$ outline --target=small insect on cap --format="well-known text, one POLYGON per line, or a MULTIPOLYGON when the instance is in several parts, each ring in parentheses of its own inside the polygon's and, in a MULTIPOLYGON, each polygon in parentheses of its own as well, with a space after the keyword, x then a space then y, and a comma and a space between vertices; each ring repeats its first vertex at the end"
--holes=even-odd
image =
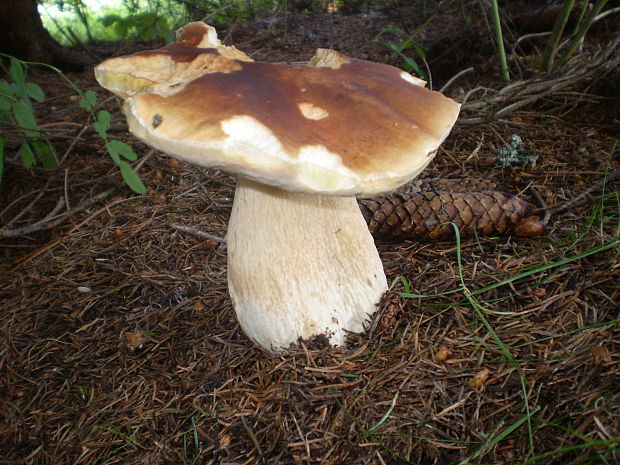
POLYGON ((416 176, 430 161, 456 120, 460 105, 439 93, 423 88, 424 82, 395 67, 349 58, 331 50, 319 49, 308 65, 286 65, 255 62, 234 47, 222 46, 213 28, 197 21, 179 29, 175 43, 159 49, 107 60, 96 68, 96 76, 101 85, 126 99, 124 109, 131 132, 150 145, 180 159, 203 166, 220 168, 230 173, 291 191, 332 195, 369 195, 392 190, 416 176))

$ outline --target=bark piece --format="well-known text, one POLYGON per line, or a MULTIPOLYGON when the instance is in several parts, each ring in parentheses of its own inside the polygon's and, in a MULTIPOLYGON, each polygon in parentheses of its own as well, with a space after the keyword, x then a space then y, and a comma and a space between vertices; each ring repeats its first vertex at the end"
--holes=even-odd
POLYGON ((411 194, 394 194, 367 200, 362 200, 358 203, 374 237, 398 239, 447 239, 455 236, 453 228, 448 222, 453 222, 458 226, 462 237, 472 236, 475 232, 480 235, 504 235, 512 232, 520 219, 527 216, 527 204, 522 199, 499 191, 481 192, 461 192, 428 191, 411 194))

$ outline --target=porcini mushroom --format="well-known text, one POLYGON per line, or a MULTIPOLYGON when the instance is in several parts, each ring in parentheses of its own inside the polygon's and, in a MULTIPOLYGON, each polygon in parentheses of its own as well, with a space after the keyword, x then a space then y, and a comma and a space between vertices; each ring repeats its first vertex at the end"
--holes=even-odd
POLYGON ((379 256, 355 198, 390 191, 416 176, 428 164, 458 117, 459 105, 440 94, 423 88, 424 82, 392 66, 349 58, 331 50, 319 49, 308 65, 283 65, 255 62, 235 48, 221 45, 213 28, 197 21, 178 30, 176 42, 161 49, 110 59, 96 67, 96 76, 101 85, 126 99, 123 108, 132 133, 148 144, 175 157, 202 166, 222 169, 239 177, 228 232, 228 287, 240 325, 249 338, 274 353, 301 339, 324 334, 332 344, 342 344, 347 331, 360 332, 388 286, 379 256))

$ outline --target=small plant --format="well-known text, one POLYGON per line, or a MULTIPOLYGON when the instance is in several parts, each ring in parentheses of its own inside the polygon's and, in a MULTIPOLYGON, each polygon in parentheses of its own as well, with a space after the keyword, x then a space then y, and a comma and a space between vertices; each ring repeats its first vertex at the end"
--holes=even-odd
POLYGON ((521 137, 517 135, 512 135, 511 141, 507 144, 501 147, 496 150, 497 157, 496 160, 499 165, 503 168, 517 165, 521 166, 525 166, 529 164, 535 164, 538 158, 538 155, 534 155, 527 152, 521 137))
MULTIPOLYGON (((59 70, 53 66, 41 63, 29 63, 7 55, 0 54, 10 60, 10 66, 7 72, 11 82, 0 79, 0 122, 14 127, 20 140, 20 148, 18 152, 24 167, 28 169, 38 164, 47 169, 54 169, 59 166, 54 148, 38 125, 32 104, 32 100, 42 103, 45 99, 44 91, 37 85, 26 81, 27 69, 28 65, 40 65, 52 70, 60 75, 75 91, 80 97, 79 106, 88 112, 94 120, 93 125, 94 129, 104 142, 108 153, 118 167, 125 182, 136 193, 143 194, 148 191, 127 161, 137 161, 137 155, 130 146, 118 140, 109 139, 108 132, 112 118, 110 113, 105 110, 95 112, 97 100, 96 94, 92 91, 83 92, 59 70)), ((4 164, 4 138, 0 135, 0 182, 4 164)))
MULTIPOLYGON (((53 146, 40 130, 32 105, 32 100, 39 102, 44 101, 45 95, 42 89, 37 85, 26 81, 27 69, 24 63, 14 58, 10 58, 10 65, 7 72, 10 82, 0 78, 0 123, 4 123, 15 128, 21 143, 18 153, 25 168, 30 168, 38 164, 47 169, 53 169, 58 167, 58 163, 53 146)), ((0 181, 1 183, 4 161, 4 138, 0 135, 0 181)))
POLYGON ((422 46, 414 40, 413 36, 408 34, 400 28, 395 26, 390 26, 379 33, 372 42, 384 45, 388 48, 398 57, 402 60, 401 68, 408 72, 413 72, 424 79, 428 80, 429 76, 421 67, 416 59, 405 53, 411 51, 417 55, 417 59, 423 63, 426 63, 426 52, 422 46), (398 41, 386 40, 380 38, 385 34, 394 34, 398 39, 398 41))
POLYGON ((96 95, 94 92, 89 90, 82 94, 79 103, 80 107, 90 112, 94 119, 93 126, 98 134, 105 142, 105 146, 108 153, 119 168, 123 179, 132 190, 137 193, 144 194, 147 190, 145 186, 126 160, 133 162, 137 160, 137 155, 130 146, 123 142, 118 140, 110 140, 107 133, 110 127, 112 116, 107 110, 99 110, 95 115, 96 95))

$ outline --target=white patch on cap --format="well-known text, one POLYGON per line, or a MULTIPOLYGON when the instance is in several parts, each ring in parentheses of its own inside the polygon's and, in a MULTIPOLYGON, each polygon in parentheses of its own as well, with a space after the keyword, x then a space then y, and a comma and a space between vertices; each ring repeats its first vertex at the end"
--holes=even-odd
POLYGON ((318 192, 324 192, 339 191, 343 193, 353 192, 359 181, 358 176, 342 164, 342 160, 340 156, 331 152, 321 145, 313 145, 311 146, 303 146, 298 153, 299 172, 298 177, 298 181, 312 190, 318 192))
POLYGON ((299 103, 298 107, 304 117, 308 119, 315 120, 320 120, 325 118, 330 115, 326 110, 320 107, 314 105, 310 103, 299 103))
POLYGON ((284 159, 290 158, 285 153, 279 140, 272 132, 269 128, 250 116, 245 115, 241 116, 235 116, 220 122, 222 131, 231 137, 226 141, 229 143, 245 145, 253 147, 254 151, 258 150, 275 158, 284 159))
POLYGON ((410 83, 414 85, 420 86, 423 87, 426 85, 426 81, 423 80, 403 71, 403 72, 400 73, 401 78, 410 83))

